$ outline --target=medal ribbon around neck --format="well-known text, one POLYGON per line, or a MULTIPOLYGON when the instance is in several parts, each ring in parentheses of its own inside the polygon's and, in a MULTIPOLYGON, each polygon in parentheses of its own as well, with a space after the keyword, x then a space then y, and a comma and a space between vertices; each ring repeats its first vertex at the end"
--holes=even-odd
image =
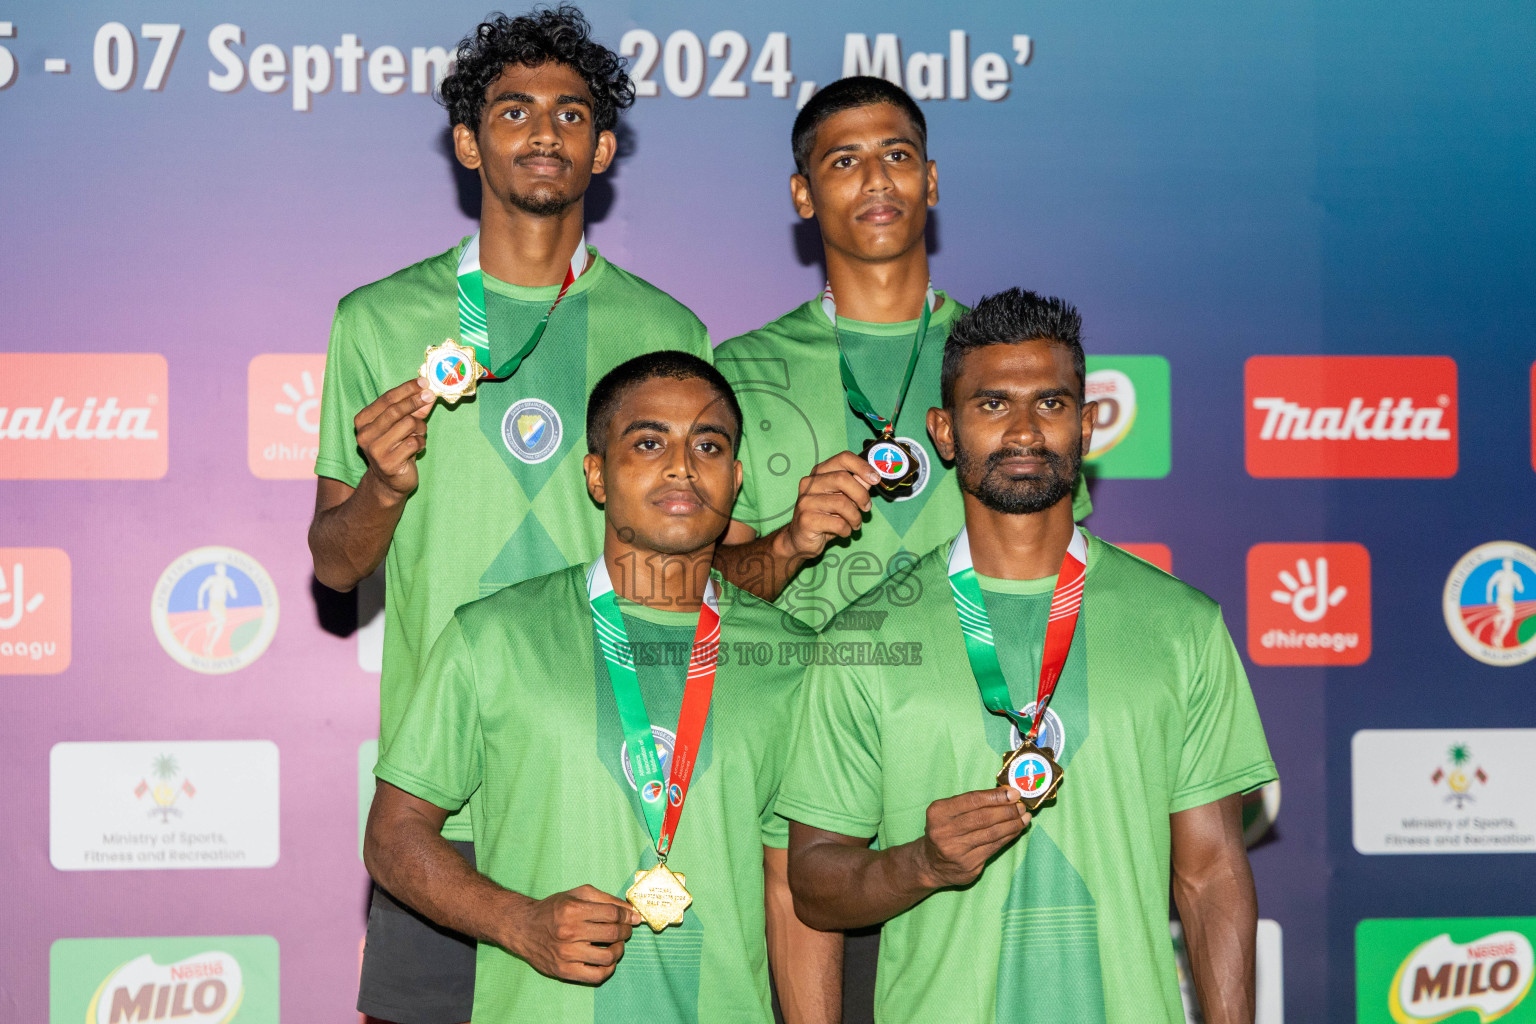
POLYGON ((967 532, 962 529, 951 550, 948 567, 949 579, 960 620, 969 663, 987 710, 1005 717, 1016 726, 1024 743, 1033 743, 1038 735, 1069 652, 1081 606, 1086 565, 1086 540, 1075 525, 1053 592, 1046 631, 1035 710, 1033 719, 1014 710, 996 651, 994 636, 972 562, 967 532))
POLYGON ((600 556, 588 570, 587 583, 593 622, 620 715, 630 764, 646 821, 661 862, 665 863, 684 805, 709 712, 719 653, 720 619, 716 589, 712 579, 706 585, 690 659, 671 761, 670 776, 661 800, 650 802, 642 798, 648 784, 662 785, 660 765, 627 634, 605 562, 600 556))
MULTIPOLYGON (((480 235, 477 231, 463 249, 457 265, 457 286, 461 343, 471 346, 481 367, 490 368, 491 358, 483 272, 480 263, 480 235)), ((570 288, 586 269, 588 255, 583 232, 554 302, 521 348, 501 366, 492 371, 487 369, 482 379, 494 382, 504 380, 513 375, 523 361, 534 349, 540 341, 552 314, 570 288)))
POLYGON ((888 419, 880 414, 859 386, 841 345, 835 302, 830 283, 826 285, 819 298, 824 312, 832 323, 839 353, 839 366, 842 383, 849 403, 856 412, 867 420, 882 438, 894 437, 897 421, 917 365, 921 349, 936 301, 936 297, 930 281, 926 291, 923 309, 914 338, 904 377, 898 393, 894 410, 888 419))

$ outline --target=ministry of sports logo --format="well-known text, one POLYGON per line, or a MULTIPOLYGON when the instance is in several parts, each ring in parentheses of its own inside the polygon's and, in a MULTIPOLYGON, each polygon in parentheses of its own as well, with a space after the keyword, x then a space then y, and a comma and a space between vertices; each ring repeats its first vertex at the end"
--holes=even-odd
MULTIPOLYGON (((671 731, 659 726, 652 725, 651 730, 662 777, 668 777, 675 740, 675 734, 671 731)), ((634 772, 628 754, 627 741, 621 744, 620 760, 626 778, 632 788, 637 788, 634 772)), ((661 784, 652 779, 639 794, 646 802, 653 803, 662 798, 664 790, 661 784)))
POLYGON ((195 549, 179 557, 162 573, 151 598, 151 618, 156 635, 165 651, 182 666, 206 674, 222 674, 242 669, 256 660, 267 648, 278 626, 278 599, 273 582, 262 566, 249 556, 233 548, 210 546, 195 549))
POLYGON ((1443 611, 1450 633, 1462 649, 1477 660, 1494 666, 1514 666, 1536 658, 1536 551, 1516 542, 1501 541, 1482 544, 1460 558, 1448 576, 1443 593, 1443 611))
POLYGON ((547 460, 558 450, 562 434, 562 423, 556 410, 546 402, 535 398, 527 398, 514 403, 502 417, 502 434, 505 445, 514 457, 527 464, 537 464, 547 460))

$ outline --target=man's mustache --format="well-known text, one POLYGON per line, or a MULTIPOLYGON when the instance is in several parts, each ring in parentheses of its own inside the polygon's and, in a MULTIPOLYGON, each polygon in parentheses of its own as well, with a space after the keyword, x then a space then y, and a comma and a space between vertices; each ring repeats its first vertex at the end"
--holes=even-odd
POLYGON ((1064 466, 1066 460, 1062 455, 1048 448, 1036 447, 1027 449, 1014 447, 996 450, 988 455, 983 466, 984 473, 997 469, 1004 460, 1011 458, 1029 458, 1038 459, 1046 463, 1054 470, 1060 471, 1064 466))

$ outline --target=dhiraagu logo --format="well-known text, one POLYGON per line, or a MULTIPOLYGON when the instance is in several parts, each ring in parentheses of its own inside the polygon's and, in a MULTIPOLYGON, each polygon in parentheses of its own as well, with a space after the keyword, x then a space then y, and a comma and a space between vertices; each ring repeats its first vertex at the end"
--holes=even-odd
POLYGON ((60 939, 50 950, 50 1024, 129 1024, 173 1019, 191 1024, 277 1024, 279 1007, 279 957, 277 941, 269 936, 60 939))
POLYGON ((1432 1024, 1450 1019, 1486 1022, 1503 1020, 1511 1024, 1536 1021, 1536 1003, 1528 1002, 1533 976, 1533 948, 1531 940, 1536 918, 1507 918, 1383 919, 1361 921, 1356 930, 1357 1021, 1361 1024, 1432 1024))
POLYGON ((1091 475, 1101 478, 1160 478, 1168 476, 1171 468, 1171 411, 1169 363, 1164 357, 1153 355, 1089 356, 1086 362, 1086 399, 1098 403, 1091 446, 1083 461, 1091 475))

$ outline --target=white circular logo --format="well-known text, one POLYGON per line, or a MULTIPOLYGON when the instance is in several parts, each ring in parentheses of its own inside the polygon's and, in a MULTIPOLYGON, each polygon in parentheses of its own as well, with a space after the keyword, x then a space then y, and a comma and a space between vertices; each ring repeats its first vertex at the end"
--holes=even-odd
POLYGON ((1491 666, 1512 666, 1536 659, 1536 550, 1516 542, 1500 541, 1480 545, 1463 556, 1450 571, 1443 593, 1443 613, 1451 635, 1467 654, 1491 666))
MULTIPOLYGON (((668 778, 675 739, 675 734, 671 731, 659 726, 652 725, 651 729, 660 768, 660 775, 664 778, 668 778)), ((633 768, 628 756, 627 741, 621 744, 620 758, 625 776, 632 788, 637 788, 633 768)), ((652 792, 643 794, 649 803, 661 798, 662 791, 659 787, 652 792)))
POLYGON ((559 447, 562 434, 562 425, 559 415, 550 404, 535 398, 527 398, 514 403, 504 415, 501 430, 505 446, 519 460, 528 464, 538 464, 552 457, 559 447))
POLYGON ((895 442, 882 440, 874 444, 868 451, 867 460, 884 480, 895 480, 904 476, 910 468, 906 451, 895 442))
POLYGON ((1087 373, 1085 383, 1085 400, 1098 402, 1091 445, 1084 459, 1090 462, 1100 457, 1121 442, 1129 433, 1136 417, 1137 408, 1135 387, 1128 375, 1116 369, 1099 369, 1087 373))
POLYGON ((1245 846, 1252 847, 1265 835, 1277 819, 1281 800, 1280 783, 1278 779, 1262 785, 1259 789, 1244 795, 1241 799, 1241 817, 1245 846))
POLYGON ((930 476, 930 461, 926 450, 923 445, 912 439, 900 436, 897 440, 906 443, 918 468, 917 476, 904 494, 897 496, 894 500, 899 502, 909 500, 922 492, 926 486, 930 476))
POLYGON ((162 572, 151 598, 151 619, 157 638, 167 653, 181 665, 204 674, 225 674, 248 666, 265 651, 277 630, 278 600, 273 582, 262 566, 249 556, 231 547, 210 546, 194 549, 176 559, 162 572))
MULTIPOLYGON (((1054 710, 1048 706, 1044 716, 1044 721, 1035 741, 1037 746, 1050 749, 1058 762, 1063 761, 1066 736, 1063 722, 1054 710)), ((1010 726, 1010 745, 1016 749, 1022 742, 1022 738, 1016 726, 1010 726)), ((1022 716, 1032 718, 1036 707, 1037 702, 1031 702, 1017 712, 1022 716)))

